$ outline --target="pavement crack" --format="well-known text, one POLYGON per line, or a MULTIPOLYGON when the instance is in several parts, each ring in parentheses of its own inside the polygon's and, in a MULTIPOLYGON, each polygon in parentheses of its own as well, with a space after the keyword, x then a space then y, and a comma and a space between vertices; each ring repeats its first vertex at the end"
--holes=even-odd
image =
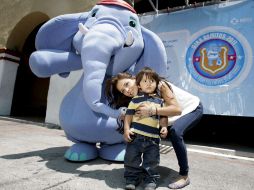
POLYGON ((65 180, 61 182, 59 182, 55 184, 48 187, 41 189, 43 190, 47 190, 58 186, 63 184, 72 180, 72 178, 65 180))

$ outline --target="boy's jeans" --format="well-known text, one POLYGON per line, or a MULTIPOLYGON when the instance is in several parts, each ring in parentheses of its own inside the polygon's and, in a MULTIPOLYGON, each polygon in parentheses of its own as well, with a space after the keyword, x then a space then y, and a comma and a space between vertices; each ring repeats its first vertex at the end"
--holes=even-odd
POLYGON ((128 143, 127 144, 126 152, 124 161, 124 165, 125 169, 124 176, 126 180, 126 184, 132 184, 137 185, 141 180, 141 176, 144 176, 144 182, 145 184, 152 183, 156 184, 157 181, 160 176, 159 175, 157 171, 157 167, 158 167, 160 161, 159 146, 160 139, 153 138, 147 137, 140 135, 137 134, 135 138, 132 142, 128 143), (143 155, 143 160, 142 157, 142 153, 143 155))

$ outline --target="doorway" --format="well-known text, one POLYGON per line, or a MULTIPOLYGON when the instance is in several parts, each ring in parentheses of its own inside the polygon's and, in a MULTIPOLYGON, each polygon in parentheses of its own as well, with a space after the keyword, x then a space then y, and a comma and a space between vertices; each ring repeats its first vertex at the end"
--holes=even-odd
POLYGON ((24 44, 21 54, 20 64, 18 68, 17 73, 14 91, 11 112, 11 116, 17 118, 23 118, 27 120, 35 120, 40 122, 44 122, 45 120, 47 104, 47 97, 49 85, 49 78, 39 78, 33 74, 29 66, 29 58, 31 53, 35 51, 35 38, 38 31, 42 24, 40 24, 33 30, 27 38, 24 44))

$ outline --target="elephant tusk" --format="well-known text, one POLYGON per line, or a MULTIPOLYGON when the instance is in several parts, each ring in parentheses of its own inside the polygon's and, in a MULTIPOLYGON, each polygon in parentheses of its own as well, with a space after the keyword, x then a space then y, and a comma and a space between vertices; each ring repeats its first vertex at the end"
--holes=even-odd
POLYGON ((89 30, 86 26, 81 23, 78 24, 79 30, 83 35, 87 35, 86 34, 89 30))
POLYGON ((131 46, 133 44, 134 40, 133 34, 132 31, 129 31, 127 34, 127 36, 125 42, 125 46, 131 46))

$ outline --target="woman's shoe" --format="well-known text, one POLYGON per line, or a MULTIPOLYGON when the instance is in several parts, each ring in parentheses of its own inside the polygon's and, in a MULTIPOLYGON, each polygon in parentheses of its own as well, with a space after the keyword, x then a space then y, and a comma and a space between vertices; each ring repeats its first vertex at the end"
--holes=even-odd
POLYGON ((186 177, 182 177, 178 178, 178 180, 168 185, 169 188, 172 189, 180 189, 190 184, 190 180, 189 177, 185 178, 186 177))

